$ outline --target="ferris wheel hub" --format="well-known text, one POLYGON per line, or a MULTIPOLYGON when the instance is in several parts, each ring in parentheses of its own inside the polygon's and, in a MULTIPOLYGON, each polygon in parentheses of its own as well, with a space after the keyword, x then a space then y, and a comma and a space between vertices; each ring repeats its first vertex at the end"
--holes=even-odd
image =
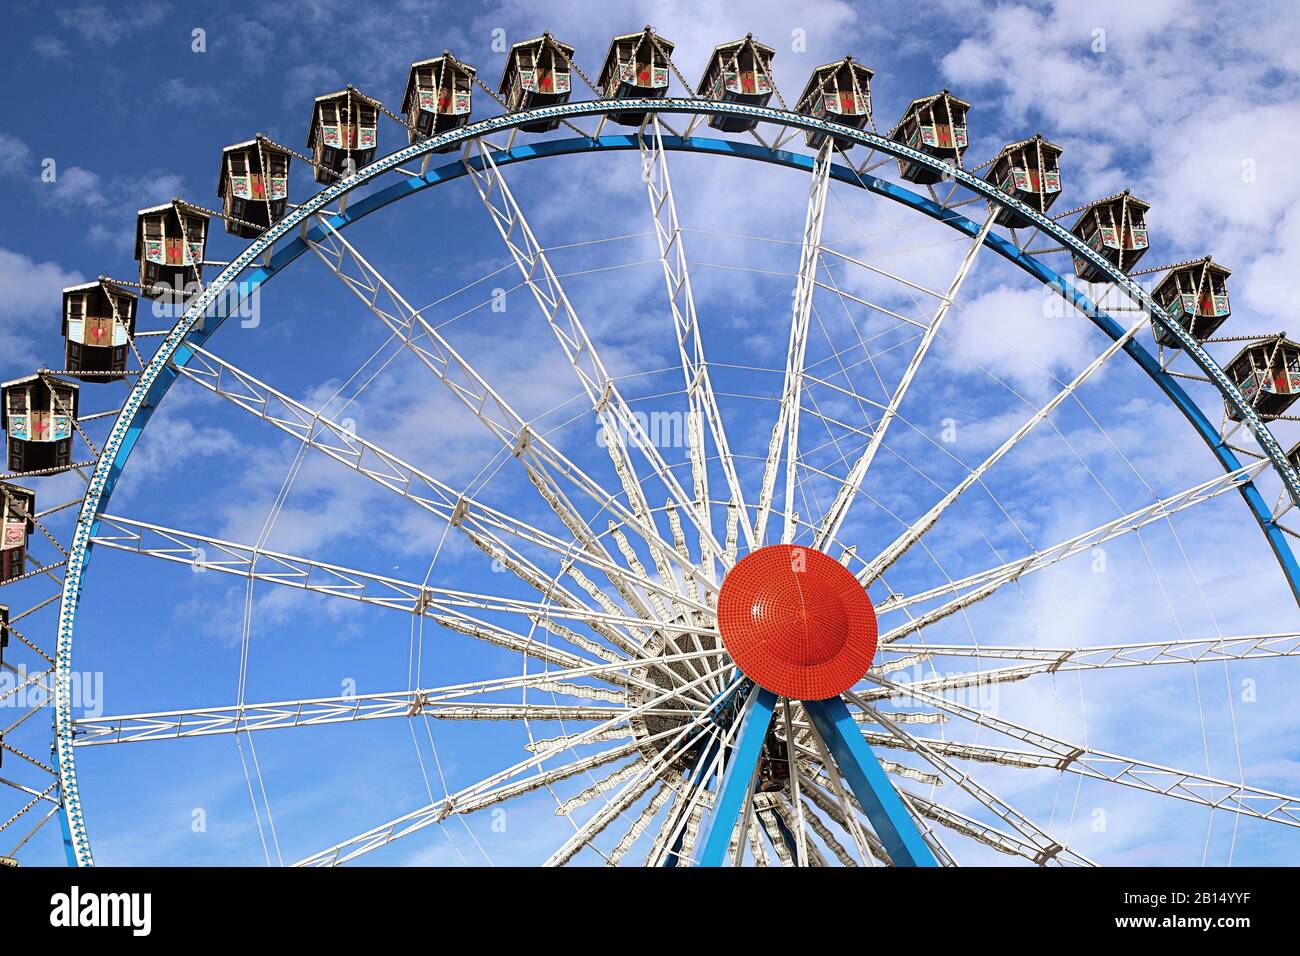
POLYGON ((877 617, 866 591, 848 569, 824 553, 805 547, 783 544, 761 548, 742 558, 725 577, 719 594, 717 616, 723 643, 741 671, 757 684, 779 695, 802 700, 818 700, 839 695, 861 680, 871 665, 877 643, 877 617))

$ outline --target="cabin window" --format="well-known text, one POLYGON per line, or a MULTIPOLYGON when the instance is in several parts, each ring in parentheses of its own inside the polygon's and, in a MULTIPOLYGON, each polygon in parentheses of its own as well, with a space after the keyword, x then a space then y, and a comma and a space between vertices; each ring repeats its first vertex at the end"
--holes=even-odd
POLYGON ((143 227, 143 233, 146 239, 155 240, 160 240, 163 234, 162 223, 162 218, 158 216, 144 218, 143 227))

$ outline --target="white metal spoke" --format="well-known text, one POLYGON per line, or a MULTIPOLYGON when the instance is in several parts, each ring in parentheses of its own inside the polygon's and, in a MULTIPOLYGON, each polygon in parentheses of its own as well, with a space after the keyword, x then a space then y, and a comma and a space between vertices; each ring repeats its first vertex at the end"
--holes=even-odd
MULTIPOLYGON (((891 648, 918 661, 947 656, 986 659, 1034 660, 1030 664, 960 673, 913 682, 908 687, 934 693, 955 689, 1020 680, 1038 674, 1173 664, 1185 664, 1300 656, 1300 633, 1197 639, 1184 639, 1077 648, 1021 648, 1010 646, 942 645, 895 645, 891 648)), ((901 695, 897 692, 885 689, 873 689, 859 694, 865 700, 893 699, 901 695)))
MULTIPOLYGON (((492 157, 490 147, 477 141, 478 163, 465 161, 469 176, 512 258, 568 359, 604 430, 606 447, 632 505, 633 514, 650 523, 649 509, 625 440, 630 438, 674 499, 683 502, 691 500, 627 404, 605 366, 550 263, 492 157)), ((687 511, 702 540, 715 555, 723 553, 709 526, 692 510, 687 511)))
MULTIPOLYGON (((729 490, 731 505, 744 514, 744 498, 722 418, 713 389, 700 331, 686 253, 658 117, 651 116, 649 136, 638 136, 642 173, 646 184, 685 381, 691 416, 689 434, 692 469, 695 483, 696 507, 702 521, 711 523, 706 460, 703 439, 703 423, 707 422, 729 490)), ((754 547, 753 529, 747 519, 742 530, 750 549, 754 547)))
POLYGON ((984 224, 969 248, 892 394, 888 404, 874 428, 867 446, 852 467, 823 518, 814 541, 815 548, 824 550, 838 535, 888 429, 956 297, 973 266, 994 221, 996 210, 991 210, 984 224))
MULTIPOLYGON (((1054 768, 1205 806, 1300 828, 1300 799, 1287 795, 1072 744, 942 697, 873 676, 868 678, 883 687, 896 690, 911 698, 1045 750, 1057 757, 1054 768)), ((864 709, 870 710, 869 705, 859 702, 864 709)), ((877 711, 872 717, 883 719, 877 711)))
POLYGON ((926 741, 909 734, 893 721, 850 693, 848 697, 875 721, 886 727, 896 738, 910 742, 917 753, 942 774, 985 806, 1038 848, 1038 854, 1034 861, 1042 866, 1051 863, 1090 866, 1096 865, 1092 861, 1062 844, 1012 807, 981 785, 967 774, 953 766, 926 741))
MULTIPOLYGON (((366 306, 449 390, 523 466, 541 496, 588 552, 611 561, 603 543, 567 497, 554 475, 561 475, 608 512, 637 530, 658 557, 663 582, 667 583, 662 553, 668 549, 647 511, 629 512, 621 503, 528 424, 467 360, 458 354, 450 344, 324 217, 319 217, 327 241, 310 243, 320 259, 366 306)), ((650 613, 640 596, 617 577, 610 580, 632 607, 647 617, 650 613)))
MULTIPOLYGON (((560 866, 568 862, 655 784, 675 761, 679 759, 693 746, 702 746, 704 738, 711 736, 717 732, 712 719, 715 703, 678 728, 676 734, 662 750, 655 754, 654 758, 639 768, 633 779, 626 783, 617 795, 600 809, 554 852, 546 862, 546 866, 560 866)), ((739 684, 738 678, 732 687, 739 684)))
MULTIPOLYGON (((547 533, 515 517, 462 494, 318 412, 313 411, 204 349, 192 345, 193 355, 188 365, 176 369, 185 377, 238 406, 466 532, 481 547, 545 595, 562 602, 573 602, 573 595, 546 581, 545 575, 497 536, 500 530, 530 544, 545 549, 562 560, 582 562, 609 575, 621 575, 629 583, 683 602, 677 591, 650 579, 637 577, 630 570, 547 533)), ((711 614, 709 606, 695 603, 692 609, 711 614)))
MULTIPOLYGON (((539 765, 550 756, 549 752, 532 757, 496 773, 450 796, 374 828, 300 861, 299 866, 337 865, 384 846, 400 838, 439 822, 453 813, 468 813, 544 786, 558 778, 553 775, 558 771, 542 772, 512 784, 502 784, 539 765)), ((655 696, 633 708, 619 711, 613 719, 605 721, 573 738, 575 745, 599 739, 601 734, 626 721, 663 706, 670 699, 707 682, 715 674, 708 674, 681 687, 655 696)), ((577 769, 561 768, 566 777, 625 755, 648 744, 677 733, 679 728, 674 727, 584 760, 590 764, 577 769)), ((722 667, 714 673, 721 673, 729 668, 722 667)))
MULTIPOLYGON (((84 718, 76 722, 77 746, 129 743, 347 723, 378 719, 423 716, 450 719, 522 720, 608 720, 631 708, 561 704, 519 704, 465 699, 517 689, 581 697, 609 698, 612 704, 624 699, 621 691, 615 701, 605 689, 562 682, 578 678, 606 679, 615 683, 643 685, 647 690, 660 690, 620 672, 647 666, 647 662, 592 665, 440 687, 375 694, 366 694, 84 718)), ((686 717, 696 712, 678 705, 665 705, 647 712, 651 716, 686 717)), ((670 655, 655 659, 655 663, 666 664, 685 660, 690 655, 670 655)))
POLYGON ((1019 443, 1030 431, 1045 419, 1113 356, 1119 351, 1151 320, 1145 313, 1132 327, 1115 341, 1019 428, 1007 440, 928 511, 904 531, 871 562, 858 576, 864 586, 868 586, 894 563, 932 527, 937 523, 948 507, 1019 443))
POLYGON ((810 180, 799 271, 792 301, 792 316, 786 367, 779 410, 770 441, 755 519, 755 538, 759 545, 763 543, 774 496, 777 477, 785 461, 785 519, 782 540, 789 543, 794 533, 793 512, 798 452, 798 430, 807 340, 821 246, 821 238, 833 151, 833 138, 827 138, 816 158, 810 180))
MULTIPOLYGON (((1093 529, 1010 562, 912 595, 891 595, 877 607, 882 614, 922 603, 942 595, 964 591, 986 595, 1007 582, 1017 580, 1028 573, 1045 568, 1158 521, 1166 519, 1193 506, 1215 498, 1227 491, 1237 490, 1254 479, 1268 463, 1261 461, 1251 463, 1231 472, 1218 475, 1204 482, 1100 525, 1093 529)), ((968 604, 958 604, 959 599, 949 606, 953 612, 968 604)))

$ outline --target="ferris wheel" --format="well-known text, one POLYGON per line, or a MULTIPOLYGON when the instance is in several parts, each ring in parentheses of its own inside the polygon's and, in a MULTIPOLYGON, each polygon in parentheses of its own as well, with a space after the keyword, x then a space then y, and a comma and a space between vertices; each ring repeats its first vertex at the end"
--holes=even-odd
MULTIPOLYGON (((1144 641, 1043 642, 1024 603, 1025 590, 1105 548, 1136 541, 1155 581, 1196 574, 1144 537, 1163 529, 1184 552, 1175 519, 1203 508, 1248 509, 1292 594, 1300 592, 1287 515, 1300 501, 1300 444, 1287 453, 1271 431, 1300 393, 1300 345, 1279 334, 1227 334, 1229 271, 1209 257, 1146 269, 1148 205, 1127 191, 1055 212, 1068 183, 1060 147, 1040 135, 1010 143, 985 163, 968 164, 970 104, 947 90, 912 100, 892 129, 877 129, 870 96, 874 72, 851 57, 817 67, 790 107, 770 73, 775 50, 750 36, 716 47, 693 87, 673 62, 674 44, 650 28, 613 39, 594 83, 577 65, 575 48, 546 33, 512 46, 495 90, 450 52, 411 64, 399 111, 353 86, 315 99, 304 153, 261 134, 221 149, 216 210, 180 198, 139 211, 133 280, 105 276, 63 291, 64 365, 4 384, 3 587, 0 627, 13 696, 41 688, 54 698, 53 757, 41 699, 3 729, 0 780, 18 803, 1 830, 12 863, 57 819, 70 865, 93 865, 98 793, 121 755, 236 742, 265 848, 275 824, 255 746, 304 734, 346 753, 356 728, 399 728, 425 762, 466 734, 473 779, 451 781, 440 763, 425 800, 367 817, 341 797, 313 847, 282 862, 330 866, 393 851, 456 823, 474 844, 473 820, 543 798, 566 828, 538 857, 545 864, 949 866, 974 859, 1087 867, 1103 861, 1076 846, 1079 787, 1104 787, 1199 813, 1184 839, 1198 846, 1209 818, 1300 828, 1300 799, 1148 751, 1036 724, 1012 699, 1064 686, 1071 695, 1126 674, 1195 672, 1247 662, 1283 667, 1300 652, 1300 632, 1152 634, 1144 641), (171 705, 85 714, 74 685, 97 612, 85 602, 150 557, 177 567, 156 600, 181 607, 191 584, 225 578, 245 586, 237 700, 193 698, 210 687, 191 674, 164 680, 171 705), (113 505, 173 392, 186 392, 293 446, 293 465, 259 539, 239 541, 168 516, 216 513, 222 490, 192 476, 201 512, 133 494, 134 515, 113 505), (410 645, 353 648, 410 662, 407 685, 338 693, 311 668, 322 635, 304 634, 289 696, 260 696, 247 682, 257 589, 310 595, 410 626, 410 645), (1106 343, 1044 394, 1027 396, 961 351, 950 332, 979 266, 1065 306, 1051 321, 1095 328, 1106 343), (250 300, 274 306, 275 278, 302 270, 352 308, 351 325, 382 346, 323 400, 296 399, 282 382, 291 349, 238 364, 222 346, 250 300), (1085 398, 1100 379, 1126 374, 1204 444, 1195 481, 1172 490, 1145 483, 1139 505, 1111 496, 1059 423, 1079 409, 1099 442, 1124 459, 1085 398), (267 545, 278 513, 305 461, 328 467, 415 522, 434 526, 422 578, 389 571, 392 555, 349 546, 347 562, 267 545), (480 208, 500 261, 426 307, 382 272, 352 228, 454 189, 480 208), (704 261, 695 250, 781 242, 790 259, 780 329, 766 328, 762 358, 742 358, 719 309, 703 304, 700 271, 746 267, 704 261), (639 192, 636 227, 571 243, 525 200, 531 171, 576 160, 618 166, 639 192), (799 205, 802 235, 754 238, 691 219, 682 184, 707 162, 772 171, 799 205), (419 461, 359 427, 348 409, 398 356, 475 429, 472 442, 434 415, 418 423, 437 451, 419 461), (978 410, 998 431, 955 447, 926 434, 908 409, 946 389, 959 374, 983 376, 1004 407, 978 410), (501 296, 481 300, 485 279, 511 276, 509 321, 492 333, 551 353, 557 382, 505 377, 489 352, 453 340, 501 296), (1113 516, 1054 540, 1035 535, 1033 467, 1107 497, 1113 516), (595 282, 617 289, 630 265, 650 268, 659 304, 615 330, 583 307, 595 282), (210 257, 212 219, 247 243, 224 263, 210 257), (586 241, 611 250, 601 264, 566 272, 570 250, 586 241), (483 454, 467 480, 446 471, 453 448, 471 444, 483 454), (320 191, 291 200, 290 165, 309 166, 320 191), (873 222, 842 242, 824 231, 835 217, 873 222), (148 330, 140 295, 175 322, 148 330), (405 132, 406 144, 383 154, 381 125, 405 132), (1043 435, 1070 451, 1043 464, 1043 435), (1242 346, 1226 363, 1211 354, 1228 341, 1242 346), (117 387, 121 403, 92 404, 117 387)), ((123 637, 110 666, 133 671, 148 649, 123 637)), ((1188 742, 1135 732, 1133 743, 1163 742, 1179 756, 1188 742)))

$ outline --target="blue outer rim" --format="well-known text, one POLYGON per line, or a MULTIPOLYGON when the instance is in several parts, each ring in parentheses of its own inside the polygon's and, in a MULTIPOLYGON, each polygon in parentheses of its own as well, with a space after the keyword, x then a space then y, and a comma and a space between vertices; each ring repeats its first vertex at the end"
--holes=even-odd
MULTIPOLYGON (((308 242, 323 239, 326 230, 318 224, 273 253, 264 265, 253 264, 280 240, 346 194, 402 164, 490 133, 509 130, 539 119, 597 115, 609 112, 610 102, 593 101, 561 104, 486 119, 397 150, 314 195, 249 244, 191 303, 145 368, 115 421, 90 480, 69 553, 59 614, 55 690, 55 756, 63 797, 61 814, 69 865, 94 865, 76 778, 70 691, 71 660, 76 614, 91 543, 99 518, 145 425, 179 374, 173 366, 186 364, 194 353, 186 341, 202 346, 230 313, 214 307, 217 298, 248 269, 250 273, 237 284, 240 301, 308 250, 308 242)), ((1300 478, 1262 420, 1200 344, 1167 316, 1142 288, 1057 223, 964 170, 873 133, 770 107, 687 98, 619 100, 619 111, 706 115, 739 115, 815 132, 827 132, 884 153, 941 171, 951 180, 999 205, 1015 210, 1070 251, 1097 266, 1173 335, 1250 428, 1290 492, 1300 500, 1300 478)), ((1235 454, 1184 390, 1135 339, 1122 347, 1171 399, 1209 446, 1227 472, 1243 467, 1235 454)), ((1126 330, 1055 272, 990 231, 984 244, 1053 289, 1116 341, 1126 330)), ((467 174, 459 160, 403 180, 367 195, 327 221, 337 231, 399 199, 467 174)), ((890 182, 833 165, 831 177, 909 206, 974 238, 981 226, 952 210, 890 182)), ((665 149, 751 159, 811 171, 813 157, 746 143, 708 138, 664 136, 665 149)), ((638 148, 637 138, 629 134, 526 143, 492 155, 498 166, 554 156, 638 148)), ((1299 603, 1300 565, 1253 481, 1238 486, 1266 536, 1299 603)), ((468 159, 478 169, 481 159, 468 159)))

